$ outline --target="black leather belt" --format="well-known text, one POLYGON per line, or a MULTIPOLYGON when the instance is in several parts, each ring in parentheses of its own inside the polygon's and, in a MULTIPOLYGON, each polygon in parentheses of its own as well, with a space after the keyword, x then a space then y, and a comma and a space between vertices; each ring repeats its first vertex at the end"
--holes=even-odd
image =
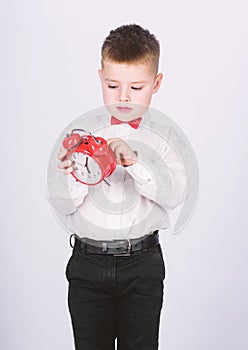
POLYGON ((133 252, 143 250, 147 250, 158 245, 159 243, 159 236, 158 231, 154 231, 154 232, 145 236, 135 239, 125 240, 127 239, 120 240, 102 241, 94 240, 87 238, 79 238, 76 234, 71 235, 70 239, 70 243, 72 247, 78 248, 82 251, 87 254, 100 254, 104 255, 125 256, 129 256, 133 252), (75 237, 75 242, 73 246, 71 241, 73 236, 75 237))

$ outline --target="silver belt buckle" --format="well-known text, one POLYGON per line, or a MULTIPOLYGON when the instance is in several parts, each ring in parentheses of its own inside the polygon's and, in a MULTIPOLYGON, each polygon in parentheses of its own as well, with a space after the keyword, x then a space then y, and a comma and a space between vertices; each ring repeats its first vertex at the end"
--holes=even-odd
POLYGON ((129 239, 126 241, 128 242, 127 251, 123 253, 118 253, 112 255, 114 256, 130 256, 131 252, 131 243, 129 239))

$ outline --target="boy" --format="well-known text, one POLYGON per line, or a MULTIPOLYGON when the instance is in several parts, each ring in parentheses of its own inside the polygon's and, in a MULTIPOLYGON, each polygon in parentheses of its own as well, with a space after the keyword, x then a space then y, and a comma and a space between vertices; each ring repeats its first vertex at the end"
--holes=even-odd
MULTIPOLYGON (((142 117, 150 104, 152 95, 158 91, 162 81, 162 73, 158 74, 159 54, 159 43, 153 34, 134 24, 122 26, 110 32, 102 46, 102 67, 99 72, 104 102, 111 116, 109 125, 101 131, 101 135, 106 139, 116 158, 117 168, 107 180, 110 186, 103 182, 95 186, 76 184, 75 179, 69 175, 74 169, 71 160, 64 160, 68 150, 61 147, 58 157, 60 161, 59 166, 68 177, 69 190, 74 200, 74 205, 58 209, 65 215, 68 225, 75 233, 75 241, 72 255, 67 266, 66 275, 69 282, 69 309, 71 314, 76 350, 113 350, 116 337, 119 350, 158 350, 158 339, 159 321, 163 298, 163 283, 165 276, 165 268, 158 237, 158 229, 168 226, 167 214, 168 210, 180 204, 184 198, 186 180, 183 168, 173 150, 156 134, 142 126, 142 117), (95 221, 96 230, 91 230, 89 225, 79 225, 81 217, 90 222, 95 221), (145 151, 148 137, 154 152, 145 151), (108 203, 110 199, 116 204, 108 211, 108 203), (163 165, 166 160, 171 172, 163 165), (105 190, 106 197, 98 195, 105 190)), ((59 207, 59 201, 53 201, 59 207)))

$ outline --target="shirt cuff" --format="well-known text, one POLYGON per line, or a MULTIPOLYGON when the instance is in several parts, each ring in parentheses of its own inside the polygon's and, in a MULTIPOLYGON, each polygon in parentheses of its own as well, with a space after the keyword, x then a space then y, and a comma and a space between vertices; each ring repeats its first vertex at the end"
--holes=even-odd
POLYGON ((126 170, 133 179, 140 185, 144 185, 151 184, 153 181, 154 183, 154 178, 150 169, 142 160, 142 156, 139 155, 137 159, 136 163, 127 167, 126 166, 126 170))

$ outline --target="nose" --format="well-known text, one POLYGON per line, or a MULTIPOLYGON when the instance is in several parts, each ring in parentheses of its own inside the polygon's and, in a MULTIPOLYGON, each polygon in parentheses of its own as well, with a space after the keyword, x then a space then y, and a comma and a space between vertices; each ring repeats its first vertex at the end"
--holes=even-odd
POLYGON ((120 90, 119 98, 119 102, 130 102, 130 97, 128 91, 128 90, 123 88, 123 89, 120 90))

